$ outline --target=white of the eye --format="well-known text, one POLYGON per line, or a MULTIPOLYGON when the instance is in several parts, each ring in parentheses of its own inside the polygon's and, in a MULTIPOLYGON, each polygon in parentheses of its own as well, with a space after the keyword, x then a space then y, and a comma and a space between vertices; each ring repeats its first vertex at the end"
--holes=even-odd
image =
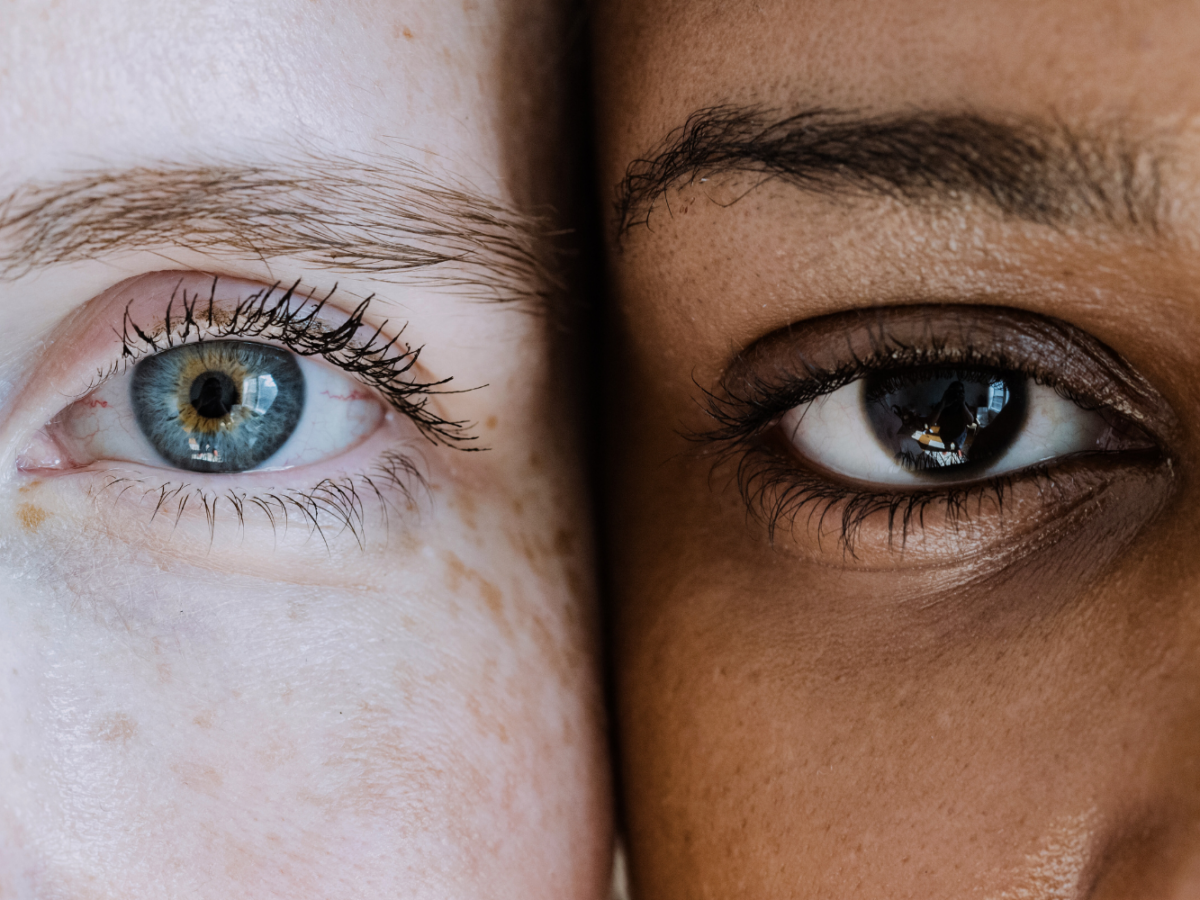
MULTIPOLYGON (((785 434, 802 457, 828 470, 858 481, 886 485, 929 486, 930 478, 904 469, 879 441, 867 416, 865 381, 860 379, 813 401, 794 408, 784 415, 781 423, 785 434)), ((984 471, 972 473, 972 479, 1010 472, 1065 455, 1095 449, 1109 432, 1109 425, 1099 413, 1086 410, 1047 387, 1030 382, 1028 386, 1028 412, 1026 421, 1012 445, 984 471)))
MULTIPOLYGON (((276 453, 253 471, 280 470, 314 463, 334 457, 358 444, 377 428, 384 412, 380 399, 354 379, 326 364, 298 356, 297 361, 305 378, 306 392, 304 409, 293 433, 276 453)), ((56 426, 56 436, 72 461, 81 465, 100 460, 124 461, 159 467, 166 465, 139 429, 130 400, 130 383, 132 376, 130 372, 110 379, 85 398, 64 411, 56 426)), ((277 389, 271 378, 271 384, 258 384, 255 389, 255 405, 270 404, 268 394, 277 389)))

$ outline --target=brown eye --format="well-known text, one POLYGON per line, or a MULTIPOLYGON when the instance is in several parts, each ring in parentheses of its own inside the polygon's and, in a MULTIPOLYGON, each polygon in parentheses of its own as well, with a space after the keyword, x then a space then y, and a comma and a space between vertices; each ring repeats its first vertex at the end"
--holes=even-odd
POLYGON ((1027 407, 1027 378, 1015 373, 944 369, 915 370, 893 373, 880 373, 864 378, 864 403, 875 437, 885 452, 910 471, 939 475, 950 472, 961 477, 966 467, 982 468, 1008 451, 1024 429, 1027 407))
POLYGON ((780 425, 797 456, 806 464, 861 483, 928 488, 931 480, 965 482, 1018 471, 1068 455, 1146 447, 1147 437, 1111 414, 1086 408, 1026 376, 1000 371, 912 368, 862 378, 784 413, 780 425))

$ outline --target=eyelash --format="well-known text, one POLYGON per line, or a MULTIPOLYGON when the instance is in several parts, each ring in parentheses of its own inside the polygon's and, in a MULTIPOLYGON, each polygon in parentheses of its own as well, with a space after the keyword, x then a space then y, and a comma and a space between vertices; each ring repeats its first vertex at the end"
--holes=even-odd
POLYGON ((239 527, 245 526, 247 510, 261 510, 274 531, 281 523, 286 533, 289 523, 289 511, 299 515, 311 534, 318 536, 328 549, 329 541, 325 531, 326 523, 330 521, 342 532, 348 531, 361 549, 365 549, 365 506, 359 486, 376 499, 384 517, 385 530, 391 527, 389 511, 395 506, 385 492, 383 485, 399 492, 410 511, 414 505, 413 485, 425 486, 424 478, 415 463, 403 454, 389 450, 369 472, 339 479, 323 479, 312 488, 281 491, 274 490, 251 494, 230 489, 222 493, 210 492, 186 482, 167 482, 152 486, 147 480, 112 476, 92 495, 97 497, 117 489, 116 500, 130 490, 140 490, 144 498, 158 497, 150 518, 152 522, 173 507, 176 526, 191 502, 204 510, 209 530, 210 544, 215 535, 217 511, 223 499, 232 510, 239 527))
MULTIPOLYGON (((404 378, 416 365, 422 349, 400 344, 400 335, 384 340, 381 324, 364 343, 356 340, 373 297, 362 300, 342 324, 330 328, 318 317, 337 290, 336 286, 310 309, 294 303, 300 289, 299 281, 284 289, 277 283, 250 294, 232 306, 216 303, 219 278, 214 277, 207 297, 177 285, 157 326, 144 327, 131 317, 131 300, 122 317, 120 357, 83 392, 91 393, 107 378, 126 371, 144 357, 193 341, 266 338, 303 357, 318 356, 378 391, 390 406, 408 418, 431 443, 463 450, 479 450, 463 444, 476 440, 465 422, 443 418, 428 407, 430 396, 459 392, 440 389, 452 379, 424 382, 404 378)), ((328 547, 327 528, 332 525, 337 533, 349 532, 361 548, 365 547, 366 497, 377 500, 387 531, 397 495, 408 512, 415 508, 415 490, 427 487, 419 467, 407 454, 387 450, 366 473, 323 479, 311 488, 249 492, 232 487, 218 493, 189 481, 161 481, 112 475, 90 493, 96 498, 115 493, 116 500, 133 490, 154 503, 151 521, 165 515, 177 525, 189 508, 203 509, 211 541, 215 534, 218 509, 227 506, 241 528, 250 510, 260 511, 275 531, 298 519, 328 547)))
POLYGON ((856 534, 867 519, 886 511, 889 548, 894 546, 898 525, 901 548, 915 529, 924 529, 926 512, 935 504, 944 505, 946 518, 952 529, 969 520, 972 505, 977 511, 990 501, 1001 513, 1014 484, 1036 479, 1044 490, 1061 489, 1058 460, 969 484, 909 491, 862 489, 839 483, 806 469, 770 438, 772 430, 786 411, 831 393, 867 375, 894 372, 894 378, 903 379, 905 371, 917 368, 1016 372, 1050 389, 1084 409, 1103 412, 1110 408, 1062 383, 1053 371, 1001 353, 988 353, 969 347, 951 351, 944 342, 925 347, 906 344, 881 330, 872 334, 870 353, 828 370, 804 363, 804 375, 772 382, 752 373, 743 378, 743 389, 735 390, 726 380, 715 393, 702 387, 705 411, 718 425, 713 429, 684 435, 690 440, 717 448, 713 470, 736 461, 736 481, 747 508, 763 517, 771 541, 781 526, 790 527, 807 506, 821 536, 829 513, 840 506, 837 540, 844 553, 853 557, 856 534))
POLYGON ((237 338, 248 339, 267 337, 300 356, 319 356, 378 391, 392 407, 409 418, 432 443, 468 450, 463 444, 478 439, 467 430, 468 422, 445 419, 428 408, 429 397, 459 391, 438 390, 452 378, 431 382, 408 381, 403 377, 416 366, 422 348, 399 347, 400 334, 384 341, 382 336, 383 322, 365 344, 355 343, 373 296, 362 301, 342 324, 328 329, 318 316, 337 291, 336 286, 311 309, 291 308, 300 286, 300 281, 281 291, 279 282, 249 295, 231 308, 221 307, 214 301, 219 280, 214 277, 208 299, 179 289, 169 299, 160 331, 154 333, 133 321, 127 305, 119 335, 122 342, 122 358, 101 380, 116 371, 126 369, 141 358, 185 343, 194 334, 197 341, 237 338))

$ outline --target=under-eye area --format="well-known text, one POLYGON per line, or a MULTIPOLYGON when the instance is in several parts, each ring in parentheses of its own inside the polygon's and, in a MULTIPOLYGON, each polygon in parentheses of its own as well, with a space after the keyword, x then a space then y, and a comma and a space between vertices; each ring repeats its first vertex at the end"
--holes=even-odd
POLYGON ((427 377, 420 350, 403 340, 404 327, 372 320, 370 297, 345 310, 330 292, 313 298, 296 285, 261 285, 194 274, 154 273, 124 283, 100 298, 72 340, 79 345, 79 368, 69 371, 76 384, 48 385, 44 423, 33 431, 16 463, 26 479, 42 484, 52 480, 99 501, 131 505, 178 526, 193 516, 212 532, 226 514, 244 530, 252 517, 273 530, 296 523, 328 540, 330 530, 351 532, 361 545, 368 520, 388 522, 396 510, 412 511, 429 452, 474 445, 469 426, 442 413, 450 377, 427 377))
POLYGON ((1066 322, 1000 307, 917 306, 847 312, 796 324, 760 340, 733 359, 717 388, 706 392, 707 413, 715 426, 693 436, 717 453, 717 470, 730 469, 747 504, 776 540, 781 529, 799 541, 834 544, 849 559, 868 548, 911 553, 914 539, 963 552, 964 540, 977 546, 1046 524, 1126 476, 1170 471, 1170 448, 1176 420, 1162 396, 1113 350, 1066 322), (944 532, 952 532, 956 541, 937 543, 944 532))

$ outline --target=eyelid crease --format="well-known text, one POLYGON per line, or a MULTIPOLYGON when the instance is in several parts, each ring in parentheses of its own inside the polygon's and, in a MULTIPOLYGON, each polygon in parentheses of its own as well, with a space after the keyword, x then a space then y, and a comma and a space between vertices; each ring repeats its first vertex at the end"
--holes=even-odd
POLYGON ((328 324, 321 316, 337 290, 336 286, 319 300, 299 294, 300 280, 285 289, 278 283, 260 288, 227 305, 216 300, 219 277, 213 276, 207 295, 188 291, 180 281, 169 296, 161 321, 142 326, 131 315, 132 300, 127 304, 118 336, 122 344, 121 359, 114 362, 89 388, 89 393, 110 376, 122 372, 142 358, 192 341, 265 338, 301 356, 319 356, 379 391, 389 405, 412 420, 426 439, 436 444, 468 450, 463 444, 477 439, 466 422, 446 419, 429 407, 430 396, 462 392, 442 389, 452 378, 423 382, 404 378, 417 364, 422 349, 400 343, 403 327, 391 339, 383 336, 386 321, 374 328, 365 342, 357 336, 367 329, 363 320, 374 296, 363 299, 341 324, 328 324))

